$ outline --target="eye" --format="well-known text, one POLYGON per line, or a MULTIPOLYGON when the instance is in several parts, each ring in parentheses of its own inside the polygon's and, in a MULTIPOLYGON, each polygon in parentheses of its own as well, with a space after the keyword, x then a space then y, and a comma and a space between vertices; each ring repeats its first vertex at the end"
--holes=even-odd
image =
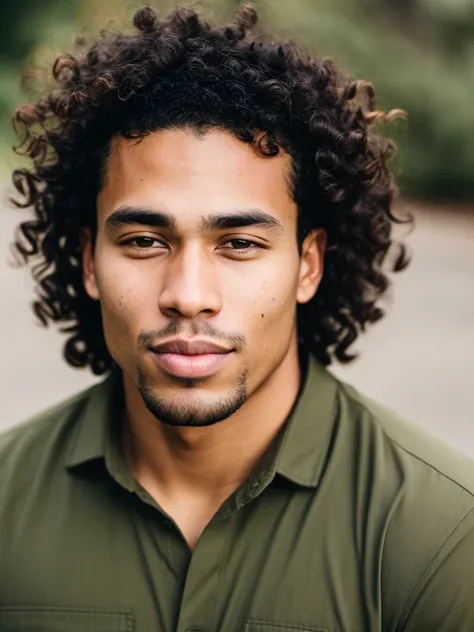
POLYGON ((233 250, 248 250, 255 246, 257 248, 257 244, 249 240, 243 239, 232 239, 227 242, 226 243, 231 246, 232 251, 233 250))
POLYGON ((139 248, 149 248, 153 246, 153 245, 157 240, 150 237, 138 237, 131 240, 131 244, 136 246, 139 248))
POLYGON ((227 238, 218 248, 227 258, 238 260, 251 259, 258 255, 261 250, 266 248, 265 246, 251 239, 247 239, 243 237, 227 238))
POLYGON ((147 236, 137 236, 122 243, 126 246, 131 246, 137 249, 144 250, 150 249, 155 246, 159 246, 164 247, 164 244, 162 242, 155 238, 147 236))

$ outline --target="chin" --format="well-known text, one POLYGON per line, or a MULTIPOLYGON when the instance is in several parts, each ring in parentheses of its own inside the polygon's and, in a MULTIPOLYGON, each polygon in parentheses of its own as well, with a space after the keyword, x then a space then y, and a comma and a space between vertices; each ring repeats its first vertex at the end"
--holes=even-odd
MULTIPOLYGON (((247 401, 247 373, 245 372, 234 387, 220 393, 206 393, 204 389, 197 389, 204 384, 195 380, 188 380, 175 388, 149 387, 144 379, 139 378, 139 390, 142 398, 147 408, 157 420, 167 425, 178 427, 201 427, 210 426, 225 420, 236 412, 247 401)), ((206 378, 207 383, 211 378, 206 378)))

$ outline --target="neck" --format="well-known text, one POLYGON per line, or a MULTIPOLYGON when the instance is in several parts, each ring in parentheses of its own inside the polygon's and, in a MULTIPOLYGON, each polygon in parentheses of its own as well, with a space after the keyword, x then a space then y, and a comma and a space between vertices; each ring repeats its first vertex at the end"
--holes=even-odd
POLYGON ((134 476, 152 496, 163 495, 171 498, 188 494, 196 494, 210 502, 222 502, 246 480, 261 459, 284 424, 297 398, 300 382, 300 371, 296 343, 284 360, 264 383, 252 394, 241 408, 230 417, 209 427, 172 427, 159 423, 147 409, 135 385, 124 375, 124 384, 127 415, 124 434, 125 455, 134 476))

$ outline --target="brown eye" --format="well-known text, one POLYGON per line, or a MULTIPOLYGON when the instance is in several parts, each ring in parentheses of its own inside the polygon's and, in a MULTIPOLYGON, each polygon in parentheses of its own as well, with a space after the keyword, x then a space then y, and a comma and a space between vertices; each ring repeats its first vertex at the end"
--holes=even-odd
POLYGON ((134 246, 141 249, 145 249, 153 247, 154 243, 159 243, 156 239, 149 237, 144 236, 140 237, 137 237, 130 241, 129 243, 134 246))
POLYGON ((145 255, 152 254, 151 251, 157 254, 167 249, 166 243, 156 237, 153 237, 144 235, 142 236, 137 236, 129 239, 121 243, 120 245, 125 248, 131 253, 134 251, 138 255, 140 254, 145 255))
POLYGON ((227 243, 231 245, 232 249, 239 250, 244 250, 249 249, 256 244, 248 240, 240 239, 232 239, 234 240, 229 240, 227 243))

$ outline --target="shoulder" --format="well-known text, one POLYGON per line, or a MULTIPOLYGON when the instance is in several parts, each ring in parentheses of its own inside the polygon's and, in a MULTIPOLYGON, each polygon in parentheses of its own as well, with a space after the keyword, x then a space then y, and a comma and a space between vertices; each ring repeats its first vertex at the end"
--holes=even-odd
POLYGON ((380 443, 380 451, 384 451, 388 459, 395 461, 405 477, 424 478, 438 483, 442 480, 447 488, 459 490, 461 496, 474 499, 474 460, 442 442, 426 430, 405 419, 392 410, 371 399, 345 383, 339 381, 339 404, 343 416, 354 426, 356 431, 364 433, 370 438, 379 437, 380 443))
POLYGON ((347 426, 343 434, 350 434, 352 442, 357 441, 362 467, 373 474, 370 484, 376 491, 376 498, 391 485, 393 493, 397 492, 397 505, 391 518, 391 525, 395 524, 399 534, 408 536, 418 533, 425 543, 431 539, 435 546, 451 533, 456 526, 474 507, 474 462, 469 457, 446 445, 428 432, 405 420, 394 412, 365 396, 346 384, 340 383, 339 394, 340 424, 347 426))
POLYGON ((7 492, 11 494, 20 486, 26 485, 33 480, 40 467, 51 466, 64 458, 71 436, 74 432, 77 420, 87 404, 93 391, 101 385, 95 385, 43 411, 0 435, 0 511, 3 506, 1 502, 7 492))
POLYGON ((80 411, 87 400, 92 387, 78 393, 42 411, 10 429, 0 433, 0 462, 2 462, 11 454, 22 450, 22 446, 26 446, 33 447, 42 437, 50 435, 57 427, 80 411))
POLYGON ((390 486, 391 503, 384 522, 379 524, 381 543, 380 558, 386 622, 390 624, 387 629, 396 629, 396 623, 401 622, 417 601, 427 585, 435 585, 447 595, 459 590, 464 577, 474 581, 474 463, 469 457, 446 445, 425 431, 347 385, 339 382, 338 396, 341 423, 353 427, 345 431, 355 433, 360 448, 365 454, 374 475, 370 485, 375 489, 374 497, 379 503, 390 486), (442 569, 456 565, 457 575, 446 573, 442 569))

